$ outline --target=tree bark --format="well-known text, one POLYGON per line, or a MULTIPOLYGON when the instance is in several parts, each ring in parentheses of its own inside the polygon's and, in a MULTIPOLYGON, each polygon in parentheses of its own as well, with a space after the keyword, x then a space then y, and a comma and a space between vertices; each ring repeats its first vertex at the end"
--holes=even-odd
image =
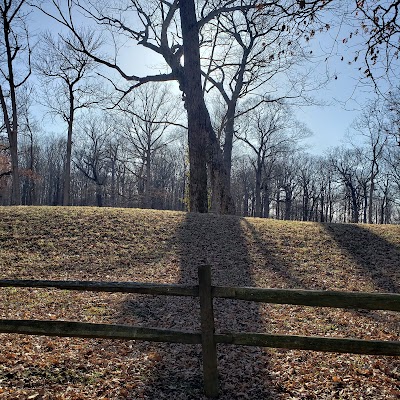
POLYGON ((207 117, 209 118, 202 94, 201 78, 200 71, 200 61, 198 29, 194 2, 191 0, 180 1, 180 13, 184 53, 184 73, 182 90, 184 91, 185 99, 185 105, 188 116, 189 173, 189 210, 192 212, 199 212, 204 213, 208 211, 207 187, 206 153, 205 152, 207 141, 207 117))
POLYGON ((230 183, 231 178, 232 160, 232 153, 233 143, 234 129, 235 107, 236 103, 232 104, 231 102, 228 106, 226 116, 225 137, 224 144, 223 153, 225 168, 226 169, 228 182, 230 183))
POLYGON ((231 195, 230 186, 230 180, 224 164, 223 156, 219 142, 212 127, 210 120, 208 116, 208 133, 207 160, 207 164, 210 171, 212 199, 211 204, 213 211, 219 214, 235 214, 235 207, 233 199, 231 195))
POLYGON ((202 90, 199 42, 199 31, 196 17, 195 4, 193 0, 180 1, 180 14, 184 54, 184 74, 181 85, 185 98, 185 105, 188 115, 188 135, 190 168, 189 187, 189 210, 195 212, 208 212, 207 167, 209 167, 212 195, 213 212, 221 213, 234 213, 234 204, 230 192, 227 173, 224 164, 221 148, 211 124, 209 113, 206 107, 202 90))

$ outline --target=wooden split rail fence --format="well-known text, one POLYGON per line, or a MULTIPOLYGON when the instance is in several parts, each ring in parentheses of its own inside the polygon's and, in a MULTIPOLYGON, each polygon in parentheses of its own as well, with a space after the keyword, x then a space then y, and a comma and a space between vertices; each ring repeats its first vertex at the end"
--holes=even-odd
POLYGON ((386 341, 283 335, 276 335, 256 333, 215 333, 213 307, 213 298, 235 299, 268 303, 323 307, 400 311, 400 294, 347 292, 283 289, 267 289, 244 287, 232 287, 212 286, 210 266, 200 266, 198 271, 199 285, 156 284, 129 282, 58 281, 40 280, 0 280, 0 287, 19 287, 52 288, 68 290, 133 293, 159 295, 200 297, 200 309, 201 332, 185 332, 172 330, 120 325, 87 323, 60 321, 22 320, 0 319, 0 333, 11 333, 52 336, 138 340, 202 345, 204 388, 207 397, 218 397, 217 347, 217 343, 279 348, 362 354, 396 356, 400 356, 400 341, 386 341))

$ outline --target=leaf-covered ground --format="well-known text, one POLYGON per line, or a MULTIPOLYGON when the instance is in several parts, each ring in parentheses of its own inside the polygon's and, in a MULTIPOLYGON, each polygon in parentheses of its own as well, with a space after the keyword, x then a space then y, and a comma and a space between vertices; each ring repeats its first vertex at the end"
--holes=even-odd
MULTIPOLYGON (((214 284, 267 287, 390 292, 400 293, 400 226, 341 225, 292 222, 159 211, 85 208, 0 207, 0 278, 128 281, 197 284, 197 266, 204 263, 211 264, 214 284)), ((203 399, 200 346, 111 340, 65 338, 0 334, 0 399, 203 399)), ((395 357, 366 356, 218 345, 218 366, 220 377, 220 399, 400 399, 400 360, 395 357)), ((36 289, 0 288, 0 318, 60 320, 127 324, 188 330, 199 330, 198 302, 194 299, 137 295, 75 292, 36 289)), ((388 340, 400 340, 400 314, 385 311, 345 310, 276 305, 263 305, 247 302, 215 300, 216 330, 347 337, 388 340)))

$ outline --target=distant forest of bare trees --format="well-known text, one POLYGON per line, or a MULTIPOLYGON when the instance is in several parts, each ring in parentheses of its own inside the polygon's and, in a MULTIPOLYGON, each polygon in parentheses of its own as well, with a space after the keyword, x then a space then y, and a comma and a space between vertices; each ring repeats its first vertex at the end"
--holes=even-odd
MULTIPOLYGON (((132 207, 226 213, 256 217, 325 222, 400 223, 400 88, 395 85, 383 96, 369 102, 351 126, 348 143, 319 156, 310 153, 306 147, 311 131, 295 118, 295 107, 308 101, 313 85, 323 84, 308 77, 307 63, 313 62, 309 42, 333 27, 323 20, 327 7, 338 7, 334 1, 278 2, 273 6, 254 1, 187 1, 184 7, 177 2, 132 1, 126 11, 127 18, 117 19, 103 2, 51 0, 29 3, 23 0, 3 0, 1 4, 0 73, 0 205, 58 205, 132 207), (122 70, 118 49, 123 48, 118 34, 159 54, 165 63, 165 72, 139 77, 122 70), (58 21, 60 33, 46 32, 34 35, 30 25, 31 14, 58 21), (75 26, 73 18, 75 9, 103 30, 98 34, 75 26), (45 129, 40 113, 57 128, 54 134, 45 129), (198 22, 185 26, 190 18, 198 22)), ((356 2, 362 34, 373 38, 355 52, 354 61, 363 56, 363 79, 369 79, 379 92, 379 71, 390 68, 395 71, 397 19, 390 22, 391 8, 370 9, 367 2, 356 2), (390 63, 382 61, 379 54, 382 45, 391 56, 390 63)), ((346 40, 351 40, 354 31, 349 31, 346 40)))

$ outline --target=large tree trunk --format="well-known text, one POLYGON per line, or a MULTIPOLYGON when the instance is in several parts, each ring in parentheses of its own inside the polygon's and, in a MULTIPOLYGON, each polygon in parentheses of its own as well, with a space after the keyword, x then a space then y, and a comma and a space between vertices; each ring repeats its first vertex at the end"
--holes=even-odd
POLYGON ((224 164, 223 155, 217 138, 211 124, 210 119, 208 115, 208 133, 207 160, 207 164, 209 168, 211 181, 211 191, 212 195, 211 204, 211 210, 219 214, 235 214, 235 209, 234 202, 230 190, 230 179, 224 164))
POLYGON ((182 85, 182 89, 185 95, 185 105, 188 115, 188 135, 190 168, 189 187, 189 207, 192 212, 208 212, 207 179, 207 164, 209 168, 211 183, 213 210, 219 213, 233 213, 233 202, 230 193, 226 170, 225 171, 220 145, 211 124, 209 113, 206 107, 202 91, 199 42, 199 33, 195 9, 195 5, 193 0, 180 1, 180 12, 184 54, 184 73, 182 85))
POLYGON ((205 152, 207 141, 207 117, 209 118, 202 94, 200 67, 200 60, 198 30, 194 1, 190 0, 180 1, 180 13, 184 52, 184 73, 182 90, 184 91, 185 99, 185 105, 188 117, 189 173, 189 210, 192 212, 208 212, 206 156, 205 152))
POLYGON ((206 147, 206 130, 204 121, 191 106, 187 106, 188 110, 188 133, 189 155, 189 211, 194 212, 206 213, 208 210, 207 173, 206 163, 207 161, 205 149, 206 147))

